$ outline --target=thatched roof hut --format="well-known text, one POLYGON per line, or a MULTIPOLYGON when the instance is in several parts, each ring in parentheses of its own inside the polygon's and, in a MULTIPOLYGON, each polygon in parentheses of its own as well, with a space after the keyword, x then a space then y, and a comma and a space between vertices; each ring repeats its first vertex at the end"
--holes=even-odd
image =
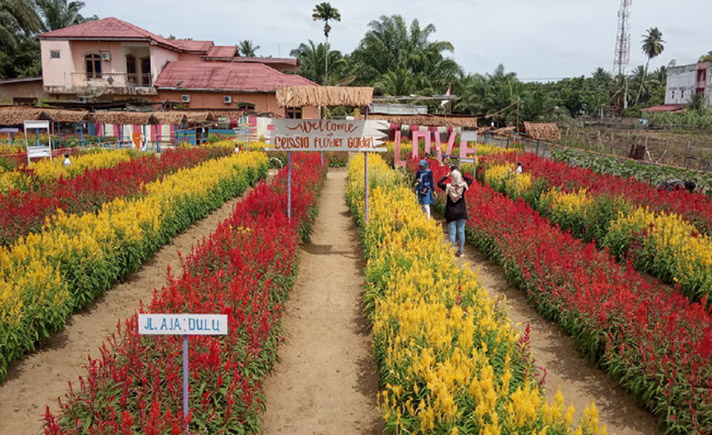
POLYGON ((515 130, 515 127, 511 126, 509 127, 505 127, 494 130, 493 133, 494 135, 507 136, 513 134, 515 130))
POLYGON ((324 107, 337 106, 356 107, 369 106, 372 102, 374 89, 371 87, 351 87, 329 86, 290 86, 277 88, 276 93, 277 102, 280 107, 324 107))
POLYGON ((542 123, 524 122, 524 127, 527 134, 532 138, 536 140, 552 141, 556 141, 561 139, 561 135, 560 131, 558 127, 555 123, 542 123))
POLYGON ((186 121, 189 123, 198 123, 207 122, 213 120, 213 117, 210 112, 198 112, 186 111, 185 114, 186 121))
POLYGON ((447 126, 471 128, 477 128, 477 117, 451 116, 425 115, 390 115, 374 114, 369 116, 369 119, 376 120, 382 120, 397 124, 432 126, 447 126))
POLYGON ((20 125, 27 120, 39 120, 42 113, 42 109, 20 106, 9 106, 7 107, 0 107, 0 125, 20 125))
POLYGON ((185 119, 185 112, 181 111, 168 111, 164 112, 153 112, 153 118, 157 124, 166 125, 179 125, 183 123, 185 119))
POLYGON ((72 110, 52 109, 46 108, 42 110, 41 117, 52 122, 59 123, 77 123, 83 121, 87 116, 89 112, 84 110, 72 110))
POLYGON ((143 125, 150 124, 153 117, 152 112, 133 112, 111 111, 101 111, 90 114, 87 118, 95 122, 99 122, 111 124, 128 125, 143 125))

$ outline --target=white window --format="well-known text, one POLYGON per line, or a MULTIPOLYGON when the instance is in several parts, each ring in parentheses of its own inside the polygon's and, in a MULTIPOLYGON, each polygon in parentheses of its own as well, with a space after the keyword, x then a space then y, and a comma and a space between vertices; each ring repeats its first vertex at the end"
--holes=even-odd
POLYGON ((683 90, 681 90, 681 99, 683 99, 684 101, 685 95, 685 91, 683 90))
POLYGON ((675 90, 673 90, 675 89, 671 90, 671 97, 674 101, 675 97, 675 90))
POLYGON ((50 58, 53 59, 59 59, 60 57, 60 51, 58 50, 51 50, 50 53, 50 58))

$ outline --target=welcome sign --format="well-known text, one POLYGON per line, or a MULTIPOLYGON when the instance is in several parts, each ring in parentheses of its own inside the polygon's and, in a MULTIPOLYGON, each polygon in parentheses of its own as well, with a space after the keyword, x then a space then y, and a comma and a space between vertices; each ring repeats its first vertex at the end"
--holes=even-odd
POLYGON ((378 152, 385 151, 385 148, 380 148, 386 135, 382 130, 388 129, 388 123, 383 121, 364 121, 309 119, 300 120, 296 119, 275 119, 272 124, 275 128, 269 131, 268 142, 274 146, 270 151, 373 151, 378 152))

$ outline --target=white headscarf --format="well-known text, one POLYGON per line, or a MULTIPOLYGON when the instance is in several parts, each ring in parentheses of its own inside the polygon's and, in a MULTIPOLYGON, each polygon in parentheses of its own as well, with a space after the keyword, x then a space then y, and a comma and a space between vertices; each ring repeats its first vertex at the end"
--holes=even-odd
POLYGON ((461 173, 455 169, 450 173, 451 183, 446 184, 446 192, 452 202, 457 202, 462 196, 467 188, 467 184, 464 180, 461 173))

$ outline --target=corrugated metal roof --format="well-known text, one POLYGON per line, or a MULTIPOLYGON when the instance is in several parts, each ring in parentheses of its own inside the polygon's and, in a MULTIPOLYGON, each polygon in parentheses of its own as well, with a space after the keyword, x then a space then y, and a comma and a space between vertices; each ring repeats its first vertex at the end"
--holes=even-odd
POLYGON ((282 86, 317 86, 316 84, 298 75, 282 73, 263 64, 257 64, 221 62, 181 61, 179 62, 169 62, 163 70, 154 85, 157 88, 178 88, 188 90, 220 90, 243 91, 259 91, 272 92, 282 86))

